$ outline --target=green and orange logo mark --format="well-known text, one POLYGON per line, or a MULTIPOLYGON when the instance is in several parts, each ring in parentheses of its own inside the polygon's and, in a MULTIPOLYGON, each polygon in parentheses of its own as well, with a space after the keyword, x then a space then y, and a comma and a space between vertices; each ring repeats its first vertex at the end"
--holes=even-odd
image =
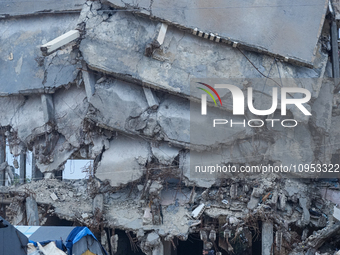
MULTIPOLYGON (((220 97, 216 90, 211 86, 207 84, 200 82, 196 82, 198 83, 205 86, 210 89, 210 90, 214 92, 214 93, 217 97, 218 98, 221 105, 222 107, 222 102, 220 97)), ((209 90, 199 87, 196 87, 201 90, 202 90, 208 94, 213 100, 216 106, 217 106, 216 100, 215 99, 213 95, 209 90)))

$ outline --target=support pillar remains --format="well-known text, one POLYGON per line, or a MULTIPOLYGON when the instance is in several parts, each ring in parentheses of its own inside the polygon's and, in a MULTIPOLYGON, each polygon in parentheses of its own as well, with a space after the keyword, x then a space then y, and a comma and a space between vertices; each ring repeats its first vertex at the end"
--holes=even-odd
POLYGON ((38 207, 36 202, 34 198, 32 197, 27 197, 26 200, 26 210, 27 224, 30 226, 39 226, 39 220, 38 207))
MULTIPOLYGON (((1 131, 0 134, 0 165, 3 164, 6 160, 6 140, 4 135, 1 131)), ((3 168, 2 172, 0 174, 0 186, 5 186, 6 174, 6 168, 3 168)))
POLYGON ((23 149, 20 154, 20 167, 19 165, 20 171, 20 184, 22 184, 26 183, 26 149, 23 149))
POLYGON ((273 223, 271 222, 262 222, 262 255, 272 255, 273 234, 273 223))
POLYGON ((44 176, 42 172, 40 171, 36 165, 36 160, 33 154, 32 155, 32 181, 35 181, 42 180, 44 176))

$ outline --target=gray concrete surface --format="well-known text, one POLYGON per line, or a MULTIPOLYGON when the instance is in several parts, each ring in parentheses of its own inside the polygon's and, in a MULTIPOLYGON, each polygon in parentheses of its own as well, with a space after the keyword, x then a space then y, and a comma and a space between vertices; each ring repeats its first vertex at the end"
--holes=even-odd
MULTIPOLYGON (((94 28, 87 29, 86 34, 80 45, 80 50, 88 66, 92 69, 110 74, 132 82, 136 82, 185 97, 198 97, 191 93, 189 84, 192 79, 213 78, 264 78, 254 67, 253 63, 266 76, 271 69, 270 78, 294 78, 294 82, 310 90, 313 97, 317 97, 321 82, 316 79, 303 84, 298 78, 317 78, 323 76, 327 60, 326 56, 318 51, 315 54, 317 60, 314 69, 296 66, 282 62, 275 63, 273 58, 265 55, 243 51, 252 64, 236 49, 222 44, 217 44, 181 31, 173 27, 169 27, 162 47, 154 51, 154 59, 144 56, 145 47, 153 39, 157 23, 146 18, 136 16, 129 13, 117 12, 94 28)), ((265 85, 265 93, 271 94, 270 87, 265 85)), ((263 90, 263 84, 256 89, 263 90)))
POLYGON ((36 15, 36 14, 45 13, 74 12, 79 13, 85 0, 71 0, 73 1, 61 0, 57 1, 51 0, 32 1, 26 0, 4 0, 0 2, 0 18, 6 18, 11 16, 36 15))
POLYGON ((118 137, 114 140, 110 142, 110 149, 106 150, 103 154, 102 159, 100 163, 96 172, 96 177, 103 181, 105 180, 109 180, 111 186, 116 187, 127 184, 128 183, 137 180, 142 177, 146 164, 150 158, 150 149, 148 145, 144 140, 140 139, 132 138, 128 136, 123 136, 118 137))
POLYGON ((34 198, 30 197, 27 197, 26 200, 26 210, 27 222, 28 226, 38 226, 40 225, 38 212, 38 208, 37 203, 34 198))
POLYGON ((72 56, 69 49, 51 55, 44 59, 41 54, 39 46, 46 42, 51 40, 76 27, 77 21, 79 14, 61 14, 59 15, 46 15, 27 17, 23 17, 19 19, 6 19, 0 20, 0 35, 1 33, 0 43, 5 50, 0 51, 0 76, 2 77, 0 81, 0 95, 5 96, 10 94, 41 93, 54 91, 55 88, 69 83, 73 81, 77 71, 76 66, 72 60, 72 56), (61 71, 64 75, 58 75, 61 71))
POLYGON ((167 22, 176 26, 190 29, 191 31, 196 28, 204 33, 213 33, 230 42, 236 42, 262 52, 277 55, 283 58, 290 58, 302 64, 312 65, 314 60, 316 45, 321 30, 328 5, 328 1, 322 0, 312 0, 307 2, 302 0, 292 2, 288 0, 281 1, 263 0, 254 2, 250 0, 245 1, 231 0, 224 1, 216 0, 207 2, 199 0, 189 1, 149 0, 137 1, 129 0, 123 2, 119 0, 105 0, 109 3, 116 7, 136 11, 167 22))
POLYGON ((265 255, 271 255, 272 253, 273 235, 273 223, 271 222, 262 222, 262 253, 260 254, 265 255))

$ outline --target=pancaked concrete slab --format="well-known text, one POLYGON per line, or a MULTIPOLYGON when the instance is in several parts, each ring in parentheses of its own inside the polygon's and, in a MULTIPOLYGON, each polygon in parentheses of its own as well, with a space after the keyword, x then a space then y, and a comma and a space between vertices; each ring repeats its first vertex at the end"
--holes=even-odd
POLYGON ((7 109, 3 111, 5 115, 7 113, 8 117, 3 118, 9 120, 8 124, 18 133, 18 138, 23 142, 27 143, 36 136, 45 133, 44 123, 45 125, 43 110, 40 95, 32 95, 22 101, 21 97, 9 99, 5 98, 1 98, 1 100, 8 101, 13 104, 15 110, 12 115, 8 115, 7 108, 8 110, 8 105, 3 105, 7 109))
POLYGON ((307 3, 303 0, 295 1, 293 5, 289 0, 280 1, 262 0, 255 3, 250 0, 240 2, 236 0, 221 1, 217 0, 206 2, 198 0, 192 1, 146 0, 137 2, 132 0, 125 1, 115 0, 107 0, 105 1, 116 7, 126 9, 132 9, 136 12, 143 14, 188 30, 198 35, 201 30, 204 34, 200 35, 215 41, 216 34, 227 42, 246 46, 254 50, 269 54, 276 55, 282 58, 289 58, 301 64, 305 64, 312 65, 315 55, 315 49, 319 37, 326 13, 328 5, 328 1, 322 0, 312 0, 307 3))
POLYGON ((65 13, 72 12, 79 12, 82 8, 83 3, 87 1, 83 0, 74 0, 70 2, 66 0, 54 1, 52 0, 37 2, 14 0, 12 1, 4 1, 0 3, 0 18, 5 18, 15 16, 33 15, 41 13, 54 13, 67 12, 65 13))
MULTIPOLYGON (((220 130, 225 139, 222 141, 215 135, 216 131, 207 126, 204 118, 198 118, 194 120, 190 120, 190 107, 189 100, 171 95, 164 97, 157 110, 153 111, 148 111, 149 107, 141 86, 117 80, 107 80, 107 81, 96 85, 96 91, 89 101, 93 108, 87 113, 86 117, 92 121, 105 128, 121 131, 130 134, 137 134, 158 140, 162 140, 183 146, 189 146, 190 142, 194 148, 202 150, 209 147, 215 147, 221 144, 231 144, 237 139, 244 139, 252 135, 252 130, 248 126, 240 129, 234 129, 220 130), (200 130, 204 135, 197 141, 190 141, 190 131, 199 129, 197 127, 204 128, 204 131, 200 130), (124 104, 124 108, 120 107, 124 104), (225 135, 226 131, 229 135, 225 135)), ((210 110, 217 115, 220 114, 231 116, 231 113, 226 113, 219 109, 214 108, 210 110)), ((237 116, 235 121, 242 121, 245 119, 237 116)))
MULTIPOLYGON (((46 15, 27 17, 23 17, 19 19, 10 19, 0 20, 0 34, 2 34, 0 42, 4 50, 0 52, 0 59, 4 62, 0 71, 0 75, 2 78, 0 82, 0 95, 5 96, 10 94, 41 93, 48 92, 61 85, 65 85, 73 81, 75 75, 78 70, 72 61, 72 57, 69 49, 60 53, 55 53, 45 59, 42 56, 39 47, 42 44, 59 36, 65 32, 76 27, 78 14, 61 14, 56 16, 46 15)), ((29 5, 32 5, 30 1, 29 5)))
MULTIPOLYGON (((190 94, 190 80, 194 78, 263 78, 260 72, 266 75, 270 72, 270 78, 308 78, 308 82, 295 81, 297 87, 306 87, 312 94, 313 98, 317 97, 322 81, 310 79, 324 76, 323 75, 328 57, 317 50, 315 54, 316 58, 315 69, 294 66, 285 62, 277 62, 274 58, 261 54, 243 51, 249 60, 237 49, 220 44, 212 43, 208 40, 196 37, 173 27, 169 27, 162 47, 154 51, 153 58, 144 56, 145 45, 152 41, 157 27, 157 23, 146 18, 135 16, 129 13, 117 12, 96 27, 86 30, 86 35, 79 46, 85 60, 90 68, 116 76, 132 82, 136 82, 182 96, 187 97, 197 97, 190 94)), ((271 95, 271 86, 258 86, 259 93, 271 95)), ((282 84, 280 80, 275 86, 282 84)))
POLYGON ((89 118, 105 126, 120 130, 125 130, 130 119, 132 121, 142 114, 148 107, 148 105, 142 87, 118 80, 110 80, 104 83, 96 84, 96 92, 89 100, 90 104, 96 109, 100 111, 100 115, 95 111, 90 111, 87 116, 89 118))
POLYGON ((122 135, 111 141, 110 142, 110 148, 103 153, 101 161, 95 173, 96 177, 103 181, 109 179, 111 186, 116 187, 123 185, 141 178, 144 172, 146 163, 150 160, 150 149, 148 143, 143 140, 134 137, 130 137, 122 135))

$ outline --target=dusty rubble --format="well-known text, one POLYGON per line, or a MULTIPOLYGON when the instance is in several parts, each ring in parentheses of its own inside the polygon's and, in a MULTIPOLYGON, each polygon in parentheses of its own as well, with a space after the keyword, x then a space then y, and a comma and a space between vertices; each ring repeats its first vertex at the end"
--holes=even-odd
MULTIPOLYGON (((0 51, 1 64, 0 99, 0 165, 1 173, 0 202, 8 220, 17 225, 71 224, 86 225, 98 236, 108 252, 112 254, 127 254, 134 251, 150 255, 171 254, 189 254, 187 249, 201 253, 203 245, 225 254, 274 254, 335 254, 340 247, 340 214, 338 210, 340 190, 338 179, 301 178, 299 174, 290 179, 274 174, 235 177, 231 175, 207 179, 190 176, 190 161, 196 157, 203 159, 214 157, 237 166, 257 164, 339 164, 340 138, 339 88, 333 68, 330 28, 339 15, 336 0, 332 9, 325 1, 315 0, 322 8, 315 11, 317 27, 310 30, 307 51, 296 54, 288 48, 263 48, 246 40, 239 43, 216 31, 197 32, 194 24, 171 13, 166 14, 147 1, 138 4, 119 1, 87 1, 81 8, 77 4, 65 6, 65 10, 57 4, 48 15, 39 9, 27 10, 20 15, 8 7, 8 13, 0 16, 1 45, 6 51, 0 51), (227 138, 221 141, 217 138, 204 145, 190 140, 191 125, 203 128, 202 133, 211 134, 213 130, 205 129, 199 120, 190 122, 190 102, 198 102, 200 94, 192 94, 188 85, 193 78, 227 78, 244 79, 243 91, 251 78, 264 78, 278 84, 288 78, 295 86, 309 90, 313 99, 306 106, 313 116, 305 116, 293 108, 289 108, 289 116, 298 120, 300 124, 287 132, 281 127, 246 128, 241 130, 227 130, 227 138), (33 181, 25 184, 25 165, 20 162, 19 184, 13 167, 7 163, 4 149, 6 140, 13 155, 24 161, 27 150, 33 153, 33 181), (91 159, 94 163, 86 168, 88 178, 81 180, 60 180, 67 159, 91 159), (69 30, 76 30, 78 38, 49 53, 47 47, 41 47, 69 30)), ((254 84, 254 105, 258 106, 271 97, 271 87, 254 84)), ((233 116, 231 103, 223 111, 227 117, 233 116)), ((221 29, 208 23, 205 29, 221 29)), ((230 99, 230 93, 221 94, 222 99, 230 99)), ((252 118, 252 113, 246 112, 247 119, 252 118)))

